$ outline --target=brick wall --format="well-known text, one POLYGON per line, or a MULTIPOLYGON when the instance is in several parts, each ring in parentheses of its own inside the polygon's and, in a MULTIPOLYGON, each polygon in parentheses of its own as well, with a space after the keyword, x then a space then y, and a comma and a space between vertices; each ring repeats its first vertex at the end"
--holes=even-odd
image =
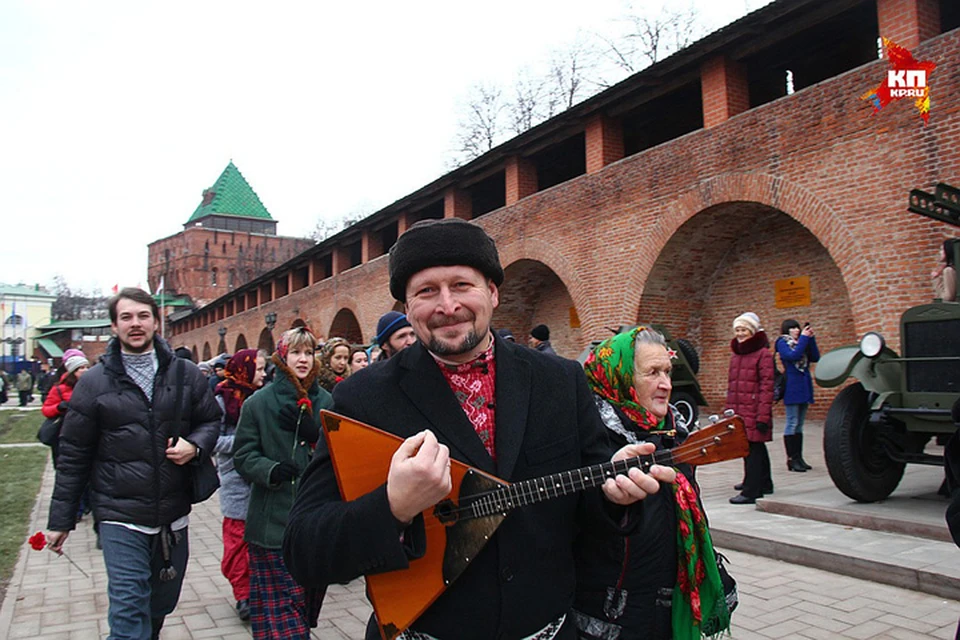
MULTIPOLYGON (((894 348, 899 348, 899 316, 904 309, 932 298, 928 276, 943 238, 957 235, 955 228, 906 212, 908 191, 916 187, 931 190, 936 182, 960 183, 960 74, 956 74, 960 31, 953 31, 926 42, 913 53, 940 65, 931 76, 932 108, 929 126, 925 127, 908 99, 895 102, 876 115, 859 96, 886 78, 886 62, 876 61, 780 99, 522 199, 475 220, 496 239, 507 276, 496 324, 510 328, 524 341, 529 328, 540 321, 551 326, 559 352, 571 357, 591 339, 609 335, 604 326, 638 320, 659 320, 695 344, 703 358, 701 381, 712 407, 723 402, 732 318, 748 308, 757 312, 774 334, 784 316, 815 322, 822 350, 853 342, 868 329, 882 332, 894 348), (810 306, 785 311, 774 307, 773 280, 796 275, 810 275, 813 299, 810 306), (575 307, 583 328, 569 328, 570 304, 575 307)), ((241 327, 248 337, 261 333, 266 310, 278 312, 277 334, 298 316, 327 334, 338 311, 349 308, 367 341, 372 338, 377 317, 394 305, 388 294, 385 256, 273 302, 224 320, 229 340, 241 327)), ((217 344, 216 323, 176 337, 175 344, 217 344)), ((825 409, 831 393, 818 390, 817 413, 825 409)))

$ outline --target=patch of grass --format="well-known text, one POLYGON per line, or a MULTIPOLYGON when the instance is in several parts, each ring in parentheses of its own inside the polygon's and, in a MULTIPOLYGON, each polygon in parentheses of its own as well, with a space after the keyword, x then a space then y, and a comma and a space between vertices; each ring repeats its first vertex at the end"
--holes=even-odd
POLYGON ((19 550, 32 532, 28 532, 30 515, 38 494, 49 451, 47 447, 10 448, 0 449, 0 485, 3 489, 0 493, 0 602, 5 593, 18 557, 19 550))
POLYGON ((25 411, 7 410, 0 412, 0 444, 21 443, 37 443, 36 434, 44 419, 43 415, 37 410, 25 411))

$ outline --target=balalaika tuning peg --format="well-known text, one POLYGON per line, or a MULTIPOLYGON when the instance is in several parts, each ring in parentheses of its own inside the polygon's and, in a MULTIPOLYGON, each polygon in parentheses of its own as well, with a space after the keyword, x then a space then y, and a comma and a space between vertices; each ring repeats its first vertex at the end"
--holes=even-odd
POLYGON ((726 409, 723 413, 723 414, 725 418, 730 418, 734 416, 735 414, 734 410, 730 409, 726 409))
POLYGON ((716 424, 719 420, 719 416, 716 414, 711 414, 708 418, 709 422, 712 424, 716 424))

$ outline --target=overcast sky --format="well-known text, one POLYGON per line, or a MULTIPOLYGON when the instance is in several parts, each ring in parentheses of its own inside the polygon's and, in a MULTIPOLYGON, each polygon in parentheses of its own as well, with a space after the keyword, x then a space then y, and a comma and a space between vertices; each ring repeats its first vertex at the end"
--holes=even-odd
MULTIPOLYGON (((49 285, 58 273, 75 289, 94 290, 146 282, 147 243, 177 233, 229 161, 233 160, 278 223, 278 234, 307 236, 321 217, 336 218, 360 210, 373 212, 447 173, 459 113, 471 87, 480 81, 508 86, 523 68, 536 68, 585 33, 614 34, 629 6, 620 0, 514 0, 333 3, 296 2, 172 1, 160 3, 57 0, 3 0, 0 4, 0 207, 3 221, 0 282, 49 285)), ((695 0, 703 24, 717 28, 764 4, 765 0, 695 0)), ((659 5, 659 1, 635 0, 636 7, 659 5)))

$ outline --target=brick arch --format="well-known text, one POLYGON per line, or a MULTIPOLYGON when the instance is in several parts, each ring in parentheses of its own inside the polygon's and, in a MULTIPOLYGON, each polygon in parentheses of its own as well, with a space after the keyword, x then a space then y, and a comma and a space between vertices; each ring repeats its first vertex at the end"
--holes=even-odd
POLYGON ((248 348, 246 339, 244 334, 240 333, 237 338, 235 344, 234 353, 241 350, 248 348))
POLYGON ((881 315, 877 296, 869 294, 875 289, 875 266, 867 257, 870 253, 855 236, 840 214, 821 201, 815 193, 786 179, 760 173, 727 173, 702 182, 677 197, 672 203, 661 210, 657 223, 646 238, 647 251, 639 252, 624 292, 632 299, 624 301, 626 305, 640 310, 640 301, 650 273, 667 243, 681 226, 699 213, 720 204, 740 202, 761 204, 790 216, 812 234, 818 240, 839 270, 850 299, 855 331, 861 332, 881 315))
POLYGON ((211 348, 209 342, 205 342, 203 347, 202 354, 202 360, 207 361, 211 359, 212 355, 211 348))
POLYGON ((257 350, 266 350, 268 354, 272 354, 275 349, 275 345, 273 336, 269 328, 265 327, 261 330, 258 340, 257 350))
POLYGON ((362 330, 354 310, 343 306, 336 314, 330 326, 327 338, 338 337, 342 337, 355 344, 363 344, 363 339, 362 330))

